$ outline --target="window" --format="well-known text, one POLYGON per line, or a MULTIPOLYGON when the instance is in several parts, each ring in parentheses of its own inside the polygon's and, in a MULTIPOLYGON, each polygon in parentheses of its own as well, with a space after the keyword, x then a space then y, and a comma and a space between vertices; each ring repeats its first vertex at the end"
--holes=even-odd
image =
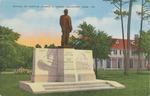
POLYGON ((118 60, 118 68, 121 68, 122 60, 120 57, 118 60))
POLYGON ((130 59, 130 68, 133 68, 133 59, 130 59))
POLYGON ((117 49, 113 49, 113 55, 117 55, 117 49))
POLYGON ((122 50, 120 50, 120 55, 122 55, 122 50))
POLYGON ((106 68, 111 68, 111 61, 112 60, 108 59, 106 61, 106 68))
POLYGON ((134 50, 131 50, 131 55, 134 56, 135 54, 134 50))
POLYGON ((144 64, 142 59, 141 61, 140 59, 140 67, 141 69, 143 64, 144 64))
POLYGON ((102 68, 103 66, 103 60, 100 60, 101 66, 102 68))
POLYGON ((145 58, 144 63, 144 67, 147 67, 147 60, 145 58))

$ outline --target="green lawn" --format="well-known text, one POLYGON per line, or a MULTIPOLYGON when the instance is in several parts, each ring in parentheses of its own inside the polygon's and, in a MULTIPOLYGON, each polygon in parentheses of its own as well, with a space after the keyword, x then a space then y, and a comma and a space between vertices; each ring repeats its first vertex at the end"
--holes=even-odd
POLYGON ((129 73, 131 74, 129 76, 125 76, 123 75, 123 71, 99 71, 99 75, 98 78, 100 79, 109 80, 113 80, 118 82, 126 86, 126 88, 125 89, 117 90, 103 90, 91 91, 75 92, 71 92, 57 93, 41 94, 35 95, 25 91, 23 89, 19 88, 19 81, 23 81, 30 80, 30 75, 28 74, 6 74, 4 73, 0 74, 0 96, 149 96, 150 94, 150 71, 143 71, 139 74, 137 74, 133 71, 129 73))

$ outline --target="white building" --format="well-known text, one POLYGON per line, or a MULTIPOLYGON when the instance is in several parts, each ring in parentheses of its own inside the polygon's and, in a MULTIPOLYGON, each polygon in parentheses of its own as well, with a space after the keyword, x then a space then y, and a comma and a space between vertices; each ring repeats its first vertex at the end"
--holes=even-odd
MULTIPOLYGON (((110 59, 104 60, 99 60, 98 65, 98 69, 111 70, 123 70, 124 68, 124 61, 123 48, 124 50, 123 45, 123 40, 121 39, 113 38, 114 44, 113 43, 112 48, 111 55, 109 55, 110 59)), ((130 52, 130 59, 129 68, 132 69, 137 69, 138 63, 138 57, 135 53, 134 51, 134 47, 135 43, 134 40, 130 40, 131 47, 129 48, 131 49, 130 52)), ((146 59, 144 54, 141 54, 141 61, 140 59, 141 63, 140 68, 142 69, 146 69, 147 63, 146 59)), ((127 44, 127 40, 125 40, 125 47, 127 44)))

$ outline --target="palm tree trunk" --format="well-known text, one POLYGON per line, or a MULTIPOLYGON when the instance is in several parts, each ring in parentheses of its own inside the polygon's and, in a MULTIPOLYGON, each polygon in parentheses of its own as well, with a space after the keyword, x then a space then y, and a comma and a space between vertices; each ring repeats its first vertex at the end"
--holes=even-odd
POLYGON ((141 14, 141 18, 140 27, 140 32, 139 45, 138 49, 139 53, 138 56, 138 60, 137 73, 140 73, 140 69, 141 61, 141 49, 140 51, 141 47, 140 49, 141 43, 141 37, 143 25, 143 9, 144 5, 142 4, 144 4, 144 0, 142 0, 141 14))
MULTIPOLYGON (((124 32, 124 27, 123 14, 122 14, 121 15, 121 22, 122 34, 123 45, 123 49, 124 61, 124 67, 126 63, 126 51, 125 51, 126 49, 125 45, 124 32)), ((122 13, 122 5, 122 0, 120 0, 120 12, 122 13)), ((124 69, 125 71, 125 68, 124 69)))
POLYGON ((124 74, 127 75, 129 74, 129 68, 130 54, 130 34, 131 20, 132 6, 132 4, 133 0, 130 0, 129 7, 129 12, 128 19, 127 32, 127 48, 126 61, 125 69, 124 74))

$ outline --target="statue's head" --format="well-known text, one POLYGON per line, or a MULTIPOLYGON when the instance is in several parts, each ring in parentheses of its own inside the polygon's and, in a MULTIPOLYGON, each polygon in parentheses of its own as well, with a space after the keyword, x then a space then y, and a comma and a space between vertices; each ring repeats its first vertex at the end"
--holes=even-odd
POLYGON ((65 16, 66 15, 68 14, 68 10, 66 8, 64 11, 65 16))

